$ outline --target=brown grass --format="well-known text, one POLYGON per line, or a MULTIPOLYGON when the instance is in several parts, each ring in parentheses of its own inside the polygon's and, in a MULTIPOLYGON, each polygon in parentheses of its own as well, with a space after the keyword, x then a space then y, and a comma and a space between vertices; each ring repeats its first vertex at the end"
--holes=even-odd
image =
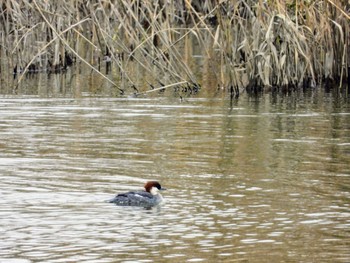
POLYGON ((208 63, 207 67, 216 69, 214 73, 218 85, 237 95, 244 89, 255 91, 265 89, 311 87, 324 83, 337 83, 340 89, 349 77, 350 60, 349 55, 350 29, 349 2, 337 0, 296 1, 266 0, 234 0, 220 1, 216 0, 190 1, 97 0, 43 1, 34 0, 12 1, 2 1, 0 8, 0 74, 18 74, 17 85, 23 80, 23 74, 40 72, 57 73, 63 72, 77 61, 85 64, 94 72, 104 78, 121 92, 151 92, 170 87, 207 88, 207 83, 202 83, 194 72, 193 66, 187 56, 188 40, 193 37, 201 49, 203 60, 208 63), (109 76, 100 72, 100 66, 103 60, 109 60, 120 74, 118 78, 109 76), (139 76, 133 73, 136 67, 142 70, 145 85, 140 84, 139 76))

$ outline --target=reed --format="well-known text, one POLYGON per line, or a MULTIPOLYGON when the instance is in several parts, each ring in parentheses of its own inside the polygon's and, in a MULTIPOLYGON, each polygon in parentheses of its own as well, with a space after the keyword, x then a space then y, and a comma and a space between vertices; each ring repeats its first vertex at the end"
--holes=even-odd
POLYGON ((133 0, 79 0, 53 1, 25 0, 19 1, 3 0, 0 5, 0 74, 18 74, 17 85, 23 80, 24 74, 41 72, 54 73, 61 73, 78 61, 87 65, 92 71, 106 79, 121 93, 145 93, 162 90, 172 87, 178 90, 198 90, 201 86, 208 88, 207 84, 201 82, 184 50, 188 43, 188 38, 194 38, 202 51, 201 55, 210 68, 216 68, 214 75, 218 85, 237 97, 242 90, 255 91, 285 88, 292 89, 303 87, 312 87, 324 83, 328 85, 337 83, 340 88, 350 79, 350 59, 349 55, 350 29, 349 2, 344 0, 288 0, 229 0, 223 1, 213 0, 171 1, 159 0, 155 1, 133 0), (101 61, 111 65, 120 73, 118 79, 100 71, 101 61), (143 71, 143 77, 133 73, 136 67, 143 71))

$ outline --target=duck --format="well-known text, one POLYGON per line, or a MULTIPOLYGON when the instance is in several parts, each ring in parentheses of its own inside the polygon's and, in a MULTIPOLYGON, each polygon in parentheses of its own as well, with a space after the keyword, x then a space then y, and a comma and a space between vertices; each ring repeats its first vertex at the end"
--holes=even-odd
POLYGON ((118 206, 133 206, 144 207, 148 208, 156 206, 162 203, 164 200, 160 192, 166 190, 166 188, 162 187, 158 181, 149 181, 145 183, 144 188, 146 190, 136 191, 131 191, 123 193, 118 194, 113 198, 107 201, 110 203, 114 203, 118 206))

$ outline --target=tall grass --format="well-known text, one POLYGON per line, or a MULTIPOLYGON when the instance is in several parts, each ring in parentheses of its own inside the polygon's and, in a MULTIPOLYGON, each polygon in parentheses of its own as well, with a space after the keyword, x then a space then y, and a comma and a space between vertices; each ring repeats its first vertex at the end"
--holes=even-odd
POLYGON ((201 86, 206 87, 206 83, 200 83, 192 66, 188 61, 185 50, 189 38, 195 38, 202 51, 201 57, 214 68, 218 86, 226 88, 233 94, 238 95, 241 90, 246 89, 254 91, 281 88, 313 87, 321 83, 337 83, 340 87, 349 79, 350 59, 349 55, 350 29, 349 2, 342 0, 291 0, 287 1, 277 0, 194 0, 172 1, 160 0, 155 1, 135 0, 77 0, 55 1, 24 0, 20 1, 3 0, 0 5, 0 74, 18 74, 17 83, 21 82, 25 72, 38 72, 59 73, 77 62, 86 64, 90 69, 100 75, 113 85, 122 93, 127 92, 139 93, 155 91, 170 87, 191 89, 197 89, 201 86), (106 61, 118 70, 118 77, 112 78, 100 71, 100 65, 106 61), (142 69, 144 76, 138 76, 134 73, 135 67, 142 69))

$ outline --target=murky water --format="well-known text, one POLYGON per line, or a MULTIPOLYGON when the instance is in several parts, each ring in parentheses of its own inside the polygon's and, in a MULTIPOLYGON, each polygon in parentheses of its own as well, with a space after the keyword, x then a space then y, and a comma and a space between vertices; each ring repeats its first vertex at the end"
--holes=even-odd
POLYGON ((0 97, 0 262, 284 262, 350 262, 350 100, 318 91, 311 94, 296 94, 292 96, 272 96, 250 97, 246 94, 231 104, 228 99, 195 97, 180 101, 169 97, 135 99, 87 98, 59 98, 47 99, 30 96, 0 97), (163 206, 150 210, 117 206, 104 202, 118 192, 141 188, 147 179, 158 179, 167 190, 163 195, 167 201, 163 206))

